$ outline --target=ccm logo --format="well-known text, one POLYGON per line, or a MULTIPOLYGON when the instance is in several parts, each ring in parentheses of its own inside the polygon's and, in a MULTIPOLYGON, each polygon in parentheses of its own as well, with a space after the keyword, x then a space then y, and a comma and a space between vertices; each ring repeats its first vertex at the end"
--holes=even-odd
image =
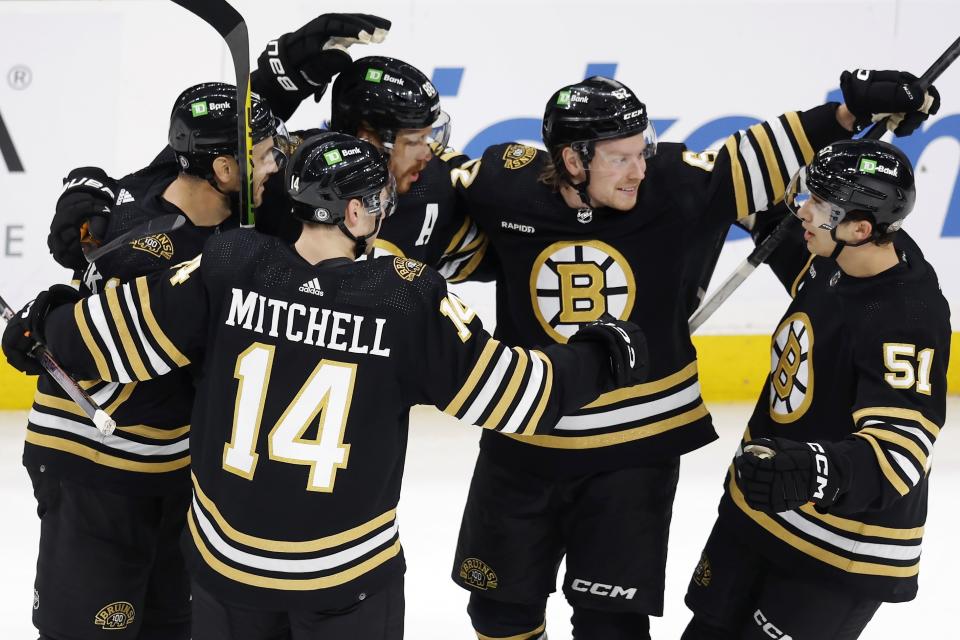
POLYGON ((814 494, 814 498, 824 498, 824 491, 828 483, 827 476, 829 472, 828 461, 822 446, 817 443, 807 443, 809 447, 815 451, 815 463, 817 474, 816 478, 817 488, 814 494))
POLYGON ((625 114, 623 117, 624 120, 628 120, 634 118, 643 114, 643 110, 641 108, 640 110, 636 110, 625 114))
POLYGON ((628 600, 633 599, 637 592, 636 588, 625 588, 618 586, 592 582, 580 579, 574 579, 571 584, 571 588, 576 591, 611 598, 623 597, 628 600))
POLYGON ((766 617, 758 608, 753 615, 754 620, 766 635, 776 640, 793 640, 791 636, 785 634, 777 628, 777 627, 767 620, 766 617))

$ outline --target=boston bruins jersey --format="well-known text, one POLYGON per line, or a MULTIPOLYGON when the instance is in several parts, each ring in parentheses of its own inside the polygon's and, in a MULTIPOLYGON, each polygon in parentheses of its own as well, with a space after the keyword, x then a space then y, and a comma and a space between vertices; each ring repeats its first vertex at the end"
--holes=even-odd
POLYGON ((396 516, 407 436, 408 408, 415 404, 434 404, 466 422, 517 434, 533 434, 550 428, 561 416, 612 386, 607 351, 595 344, 554 345, 541 351, 512 348, 485 334, 476 313, 448 291, 442 278, 420 262, 400 257, 357 261, 335 259, 311 266, 283 242, 249 230, 215 236, 197 259, 181 267, 120 285, 118 305, 101 295, 51 313, 45 330, 64 366, 85 376, 100 372, 107 380, 122 377, 121 369, 146 379, 186 362, 196 362, 204 369, 192 417, 191 447, 194 500, 188 518, 189 560, 198 581, 225 599, 261 608, 329 608, 353 604, 404 570, 396 516), (119 342, 114 336, 125 326, 132 340, 119 342))
MULTIPOLYGON (((81 385, 118 422, 115 433, 105 437, 51 378, 40 375, 33 405, 29 414, 23 462, 29 466, 44 465, 47 471, 80 482, 101 486, 117 492, 157 494, 188 486, 189 430, 194 381, 186 370, 178 370, 155 380, 140 382, 145 366, 154 361, 159 371, 168 372, 171 368, 160 365, 155 353, 147 352, 142 359, 125 364, 115 361, 100 360, 81 385)), ((81 331, 85 340, 92 340, 92 332, 104 328, 105 317, 123 305, 124 291, 119 284, 194 258, 215 228, 198 228, 188 221, 177 230, 137 239, 97 260, 79 279, 82 293, 105 293, 103 305, 92 310, 81 331)), ((109 241, 159 215, 182 212, 162 198, 163 191, 176 176, 161 168, 149 168, 121 179, 117 200, 110 215, 105 239, 109 241)), ((131 324, 122 324, 108 335, 114 346, 131 344, 139 337, 131 324)), ((139 320, 150 323, 149 316, 139 320)))
POLYGON ((662 143, 648 165, 635 208, 628 212, 599 209, 587 216, 566 205, 561 195, 537 179, 549 160, 547 153, 517 143, 488 148, 481 159, 465 163, 454 172, 468 214, 489 238, 490 250, 500 267, 497 279, 497 338, 527 346, 566 342, 581 324, 597 319, 604 312, 638 323, 646 334, 650 351, 651 381, 604 395, 562 419, 553 433, 523 441, 497 433, 484 433, 480 446, 505 464, 515 464, 547 474, 576 474, 634 465, 683 454, 716 439, 709 414, 701 398, 696 359, 687 324, 691 283, 698 282, 703 261, 689 259, 686 250, 710 245, 696 240, 702 233, 711 238, 735 220, 781 200, 790 175, 811 160, 815 150, 849 134, 836 123, 834 103, 800 113, 792 112, 732 135, 718 152, 695 153, 678 144, 662 143))
POLYGON ((905 601, 915 597, 927 500, 931 455, 945 418, 946 380, 951 332, 948 306, 940 291, 935 272, 903 231, 895 242, 902 261, 897 266, 870 278, 849 277, 830 258, 812 257, 791 286, 794 297, 771 341, 771 371, 743 438, 778 437, 807 442, 832 442, 831 455, 851 484, 827 511, 809 505, 780 514, 765 514, 749 508, 729 473, 719 516, 736 527, 772 562, 794 572, 818 575, 882 601, 905 601))

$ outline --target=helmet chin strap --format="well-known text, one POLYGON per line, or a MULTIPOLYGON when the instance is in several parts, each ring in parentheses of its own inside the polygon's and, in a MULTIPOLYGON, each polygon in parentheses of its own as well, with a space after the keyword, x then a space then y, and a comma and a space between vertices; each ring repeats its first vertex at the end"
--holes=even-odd
POLYGON ((354 255, 355 259, 359 259, 363 255, 367 254, 368 241, 379 232, 383 218, 382 214, 378 214, 376 223, 373 230, 367 234, 359 236, 355 236, 347 227, 344 220, 340 221, 337 226, 347 237, 354 241, 355 245, 354 250, 354 255))
POLYGON ((583 223, 587 223, 591 221, 593 216, 593 208, 588 191, 588 187, 590 183, 590 164, 593 154, 593 148, 592 143, 579 143, 572 148, 578 153, 584 168, 585 178, 583 182, 576 184, 573 183, 568 174, 564 171, 564 178, 569 185, 575 189, 583 205, 577 209, 577 220, 583 223))
POLYGON ((830 235, 832 239, 836 244, 835 248, 829 257, 836 261, 845 247, 858 247, 873 241, 874 237, 872 235, 865 239, 855 243, 851 243, 838 239, 836 235, 836 231, 839 225, 830 230, 830 235))

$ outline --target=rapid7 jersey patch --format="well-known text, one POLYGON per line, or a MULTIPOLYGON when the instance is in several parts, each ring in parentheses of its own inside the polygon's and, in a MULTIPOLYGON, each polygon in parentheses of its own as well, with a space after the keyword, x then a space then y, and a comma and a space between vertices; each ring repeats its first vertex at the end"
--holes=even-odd
POLYGON ((564 343, 578 330, 581 324, 596 320, 606 312, 620 319, 627 319, 634 307, 636 287, 630 265, 621 253, 608 244, 595 240, 556 242, 542 251, 535 260, 530 277, 530 293, 535 315, 546 333, 557 342, 564 343))

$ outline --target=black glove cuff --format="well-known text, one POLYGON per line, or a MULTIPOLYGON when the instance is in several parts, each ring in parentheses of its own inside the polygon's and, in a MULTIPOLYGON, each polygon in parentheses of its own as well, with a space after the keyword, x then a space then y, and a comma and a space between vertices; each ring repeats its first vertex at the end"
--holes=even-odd
POLYGON ((108 207, 115 203, 119 187, 118 182, 106 174, 104 170, 98 167, 80 167, 74 169, 63 179, 64 189, 57 201, 71 193, 81 192, 88 193, 102 199, 108 207))

